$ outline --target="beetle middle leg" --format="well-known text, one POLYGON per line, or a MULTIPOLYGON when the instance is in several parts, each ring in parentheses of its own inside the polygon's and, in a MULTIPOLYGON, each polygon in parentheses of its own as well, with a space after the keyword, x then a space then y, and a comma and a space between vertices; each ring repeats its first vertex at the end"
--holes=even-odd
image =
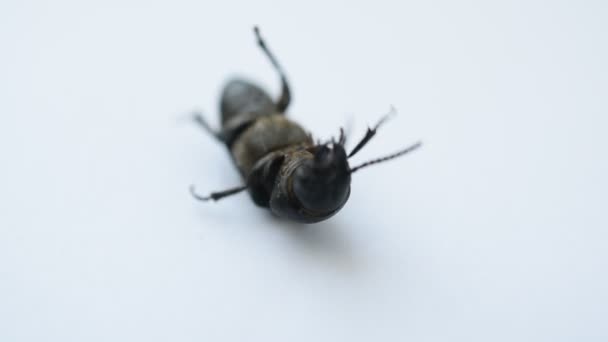
POLYGON ((392 116, 397 113, 396 112, 395 108, 391 106, 390 112, 380 118, 380 119, 372 129, 368 127, 367 131, 365 135, 362 139, 348 155, 348 158, 352 157, 366 145, 373 137, 377 133, 377 129, 383 124, 392 116))
POLYGON ((261 36, 259 28, 255 25, 254 30, 258 44, 262 50, 268 58, 278 73, 281 79, 282 87, 282 92, 276 104, 276 108, 280 113, 284 113, 289 105, 291 98, 291 91, 284 72, 277 60, 273 54, 269 49, 266 44, 264 40, 261 36))
POLYGON ((245 185, 217 192, 213 192, 207 196, 202 196, 196 193, 194 185, 191 185, 190 188, 191 195, 198 200, 202 201, 206 201, 211 200, 216 201, 222 198, 239 193, 242 191, 247 189, 249 186, 245 185))
POLYGON ((221 141, 224 141, 220 132, 212 128, 207 121, 200 112, 193 112, 192 117, 193 121, 199 126, 203 128, 206 132, 210 134, 216 138, 221 141))

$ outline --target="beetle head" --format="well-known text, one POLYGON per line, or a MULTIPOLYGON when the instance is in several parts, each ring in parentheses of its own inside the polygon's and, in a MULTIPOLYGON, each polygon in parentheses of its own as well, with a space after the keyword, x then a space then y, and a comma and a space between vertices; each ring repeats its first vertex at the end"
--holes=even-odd
POLYGON ((294 194, 305 209, 315 212, 325 213, 337 210, 342 207, 348 198, 350 191, 351 176, 346 153, 342 144, 334 142, 315 146, 313 151, 314 157, 308 160, 298 167, 295 171, 293 182, 293 190, 294 194))

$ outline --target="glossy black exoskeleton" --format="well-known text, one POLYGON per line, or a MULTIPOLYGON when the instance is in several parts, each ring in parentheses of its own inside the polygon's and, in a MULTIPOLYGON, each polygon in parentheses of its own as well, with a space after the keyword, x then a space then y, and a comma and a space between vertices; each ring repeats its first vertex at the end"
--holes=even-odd
POLYGON ((377 129, 388 116, 383 117, 373 128, 369 128, 361 141, 347 154, 345 150, 345 135, 341 128, 338 142, 333 139, 329 143, 315 144, 311 136, 301 126, 286 118, 285 112, 290 102, 291 96, 289 85, 282 69, 260 35, 256 26, 254 30, 258 44, 273 65, 280 77, 282 85, 282 91, 277 101, 273 101, 267 93, 255 84, 239 79, 229 81, 223 91, 220 103, 222 129, 218 131, 211 128, 200 114, 194 116, 195 121, 227 146, 244 180, 245 185, 200 197, 191 186, 192 195, 199 200, 217 200, 247 189, 256 205, 268 208, 278 216, 299 222, 312 223, 327 219, 339 211, 349 198, 350 192, 351 175, 361 168, 401 156, 419 147, 420 142, 388 156, 372 160, 355 167, 349 167, 348 159, 357 153, 375 134, 377 129))

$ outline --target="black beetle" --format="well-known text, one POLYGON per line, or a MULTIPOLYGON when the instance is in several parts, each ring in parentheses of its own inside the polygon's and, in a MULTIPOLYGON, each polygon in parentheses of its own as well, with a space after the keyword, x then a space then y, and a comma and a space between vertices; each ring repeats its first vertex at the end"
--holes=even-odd
POLYGON ((281 95, 276 102, 263 90, 255 84, 239 79, 229 81, 223 90, 220 105, 222 128, 217 131, 211 128, 200 114, 195 114, 194 119, 197 123, 227 146, 245 182, 242 186, 204 196, 197 195, 192 185, 190 191, 195 198, 204 201, 211 200, 215 201, 247 189, 256 205, 268 208, 278 216, 304 223, 313 223, 327 219, 339 211, 345 204, 350 194, 351 175, 361 168, 398 157, 414 150, 420 146, 420 142, 388 156, 372 160, 351 168, 347 160, 357 153, 376 133, 379 126, 387 119, 388 115, 382 118, 373 128, 369 128, 361 141, 347 154, 344 147, 346 138, 341 128, 338 141, 332 140, 326 143, 314 143, 312 137, 299 125, 286 118, 285 112, 290 102, 291 96, 289 85, 282 69, 262 38, 258 28, 254 26, 254 31, 258 44, 280 76, 282 85, 281 95))

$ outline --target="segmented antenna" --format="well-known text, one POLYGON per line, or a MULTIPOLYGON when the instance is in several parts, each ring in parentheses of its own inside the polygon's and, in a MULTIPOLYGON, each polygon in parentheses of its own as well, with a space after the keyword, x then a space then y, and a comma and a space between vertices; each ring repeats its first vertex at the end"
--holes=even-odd
POLYGON ((422 144, 422 142, 418 142, 402 150, 387 156, 382 157, 368 161, 355 167, 350 169, 351 174, 357 171, 362 168, 379 163, 383 162, 402 156, 419 148, 422 144))

